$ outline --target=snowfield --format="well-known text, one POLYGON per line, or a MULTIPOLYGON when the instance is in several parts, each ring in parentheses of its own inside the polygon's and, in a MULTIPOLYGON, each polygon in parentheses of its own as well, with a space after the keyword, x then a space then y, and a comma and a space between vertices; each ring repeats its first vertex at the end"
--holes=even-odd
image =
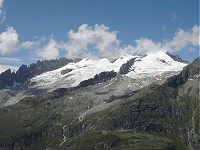
POLYGON ((157 75, 159 75, 165 72, 174 71, 180 71, 184 68, 183 67, 187 65, 187 64, 175 61, 169 56, 164 52, 160 52, 162 51, 155 53, 150 53, 146 55, 148 56, 141 58, 137 58, 136 61, 132 67, 132 71, 131 71, 126 75, 128 76, 135 79, 142 78, 153 77, 157 75))
POLYGON ((90 59, 86 58, 76 63, 70 63, 63 67, 56 70, 47 72, 37 76, 31 79, 31 82, 34 82, 36 87, 41 88, 53 88, 57 86, 62 87, 73 87, 78 86, 80 82, 87 79, 92 78, 97 74, 98 74, 104 71, 110 71, 115 70, 113 71, 118 72, 122 64, 126 63, 129 59, 133 58, 137 58, 131 69, 129 73, 124 76, 126 76, 134 79, 154 77, 168 71, 181 71, 187 64, 175 61, 169 56, 164 52, 158 52, 156 53, 150 53, 145 56, 141 57, 137 56, 127 55, 122 56, 112 63, 106 58, 96 59, 90 59), (71 69, 73 70, 63 75, 62 76, 61 71, 67 69, 71 69))
POLYGON ((63 84, 63 82, 68 83, 67 85, 70 87, 74 87, 78 85, 79 85, 80 82, 87 79, 92 78, 97 74, 98 74, 104 71, 110 71, 115 70, 113 71, 118 72, 121 65, 127 62, 128 60, 137 56, 126 55, 126 56, 121 57, 114 62, 112 64, 107 58, 97 59, 90 59, 86 58, 76 63, 70 63, 63 67, 55 70, 54 71, 50 71, 37 76, 31 79, 31 82, 35 82, 36 84, 36 86, 44 87, 48 87, 59 83, 63 84), (72 69, 72 71, 63 75, 61 75, 61 71, 66 69, 72 69))

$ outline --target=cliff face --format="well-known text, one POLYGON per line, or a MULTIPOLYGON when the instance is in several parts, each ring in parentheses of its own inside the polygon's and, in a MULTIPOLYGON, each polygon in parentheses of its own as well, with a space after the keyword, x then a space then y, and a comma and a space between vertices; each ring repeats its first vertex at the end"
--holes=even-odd
POLYGON ((177 87, 182 84, 183 84, 190 78, 199 78, 200 76, 199 77, 200 71, 200 57, 199 57, 196 59, 190 64, 183 69, 180 74, 174 76, 168 79, 165 84, 166 84, 171 87, 177 87))
POLYGON ((61 59, 52 60, 48 61, 48 60, 41 61, 39 60, 34 64, 32 64, 29 66, 28 67, 30 71, 30 76, 31 78, 37 75, 41 74, 45 72, 54 70, 66 65, 69 63, 73 62, 73 60, 71 59, 63 58, 59 58, 61 59))
POLYGON ((13 71, 12 73, 10 69, 9 69, 4 72, 0 74, 0 89, 5 87, 8 86, 12 86, 14 82, 15 77, 15 73, 13 71))
POLYGON ((128 59, 127 63, 123 64, 120 68, 120 74, 126 74, 130 71, 131 67, 134 63, 136 58, 133 58, 129 60, 128 59))
POLYGON ((0 74, 0 89, 3 88, 4 88, 7 86, 12 86, 14 82, 14 81, 18 83, 23 83, 27 81, 28 79, 40 74, 44 73, 45 72, 54 70, 66 65, 71 62, 73 62, 73 60, 65 58, 59 58, 61 59, 51 60, 46 60, 42 61, 38 60, 37 62, 30 65, 29 66, 25 65, 20 66, 20 67, 16 72, 11 72, 11 70, 9 69, 4 72, 0 74))
POLYGON ((18 83, 22 83, 26 81, 27 81, 28 78, 30 78, 30 69, 25 65, 21 65, 23 66, 19 66, 21 67, 16 71, 15 78, 14 80, 18 83))
POLYGON ((106 81, 111 79, 115 77, 116 76, 116 72, 112 71, 108 72, 102 72, 99 74, 97 74, 93 77, 95 78, 91 78, 87 80, 85 80, 81 82, 80 82, 79 86, 81 87, 85 87, 91 85, 97 84, 102 82, 106 82, 106 81))

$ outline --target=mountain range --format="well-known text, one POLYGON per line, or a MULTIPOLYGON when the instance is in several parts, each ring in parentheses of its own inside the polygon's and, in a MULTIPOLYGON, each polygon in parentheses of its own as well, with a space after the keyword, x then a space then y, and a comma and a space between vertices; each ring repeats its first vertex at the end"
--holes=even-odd
POLYGON ((199 67, 199 62, 200 58, 195 59, 192 63, 183 60, 179 57, 161 51, 137 56, 125 54, 116 59, 111 61, 107 58, 92 58, 75 59, 75 60, 64 58, 46 61, 39 61, 28 66, 22 65, 15 73, 9 69, 0 74, 0 149, 82 149, 86 150, 91 149, 143 149, 153 150, 160 149, 173 150, 196 149, 200 148, 200 115, 199 82, 200 78, 199 67))

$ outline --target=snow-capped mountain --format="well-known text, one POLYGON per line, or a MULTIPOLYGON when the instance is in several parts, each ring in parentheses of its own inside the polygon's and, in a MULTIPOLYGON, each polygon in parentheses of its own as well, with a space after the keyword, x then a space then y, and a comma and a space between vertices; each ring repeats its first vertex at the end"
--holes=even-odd
POLYGON ((113 71, 118 72, 121 65, 125 63, 130 59, 138 56, 125 55, 127 56, 122 56, 112 63, 106 58, 96 59, 91 59, 85 58, 78 62, 74 63, 70 63, 56 70, 44 73, 31 79, 31 82, 33 82, 37 85, 36 86, 46 87, 44 88, 50 87, 56 84, 61 84, 65 83, 65 87, 73 87, 78 86, 81 81, 86 80, 95 76, 95 75, 100 73, 104 71, 110 71, 115 70, 113 71), (61 74, 62 71, 67 70, 72 70, 65 74, 61 74))
POLYGON ((158 75, 160 75, 165 72, 174 71, 172 72, 180 71, 184 68, 183 67, 187 65, 187 64, 179 62, 174 60, 164 52, 160 51, 161 52, 151 53, 147 54, 146 56, 141 58, 137 58, 136 61, 132 67, 132 71, 131 71, 126 75, 128 76, 135 79, 141 78, 152 77, 158 75))
MULTIPOLYGON (((87 95, 91 95, 88 97, 94 98, 99 103, 103 103, 102 99, 110 101, 115 97, 119 97, 142 88, 148 85, 153 83, 157 84, 161 84, 165 82, 168 77, 178 74, 187 64, 183 62, 176 61, 171 57, 164 52, 157 52, 155 53, 149 53, 145 55, 139 56, 127 55, 123 55, 114 61, 110 62, 108 58, 89 59, 89 58, 80 59, 79 61, 69 61, 67 60, 63 63, 56 69, 42 73, 33 77, 29 79, 27 75, 32 71, 30 66, 30 68, 26 66, 20 67, 19 72, 24 75, 23 82, 19 83, 14 80, 13 87, 6 85, 6 89, 3 88, 0 92, 1 95, 0 100, 1 107, 14 104, 18 102, 25 97, 32 97, 36 95, 44 93, 53 91, 60 88, 67 88, 80 87, 82 82, 87 83, 84 85, 91 85, 96 84, 94 89, 94 86, 89 87, 91 92, 87 92, 87 95), (99 74, 103 72, 111 72, 112 70, 116 75, 110 78, 96 82, 94 76, 99 74)), ((6 74, 10 75, 10 80, 13 75, 8 72, 4 72, 1 76, 5 77, 6 74)), ((39 67, 34 67, 32 68, 36 69, 39 67)), ((17 73, 13 76, 19 75, 17 73)))
POLYGON ((67 65, 53 71, 50 71, 37 76, 31 79, 31 82, 35 84, 36 87, 43 88, 65 87, 73 87, 78 86, 81 81, 86 80, 90 78, 93 78, 95 75, 100 73, 104 71, 112 71, 119 72, 120 67, 124 64, 129 60, 133 58, 136 58, 128 73, 123 76, 125 76, 134 79, 149 78, 153 77, 158 76, 166 72, 176 72, 181 71, 183 67, 187 65, 187 64, 175 61, 168 55, 164 52, 159 51, 161 52, 154 53, 150 53, 144 56, 140 56, 124 55, 119 58, 113 62, 110 62, 107 58, 95 59, 90 59, 86 58, 81 60, 81 61, 75 63, 75 62, 67 64, 67 65), (66 71, 64 70, 69 70, 65 73, 60 73, 66 71))

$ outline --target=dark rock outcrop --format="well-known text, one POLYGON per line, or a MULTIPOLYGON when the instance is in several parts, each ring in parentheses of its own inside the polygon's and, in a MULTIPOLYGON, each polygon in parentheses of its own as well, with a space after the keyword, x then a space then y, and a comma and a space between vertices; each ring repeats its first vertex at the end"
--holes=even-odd
POLYGON ((190 78, 197 78, 200 73, 200 57, 197 57, 199 58, 195 59, 192 63, 185 67, 184 68, 180 73, 180 74, 174 76, 167 79, 168 80, 164 83, 170 87, 177 87, 182 84, 183 84, 190 78))
POLYGON ((15 73, 13 71, 12 73, 10 69, 9 69, 4 72, 0 74, 0 88, 3 88, 7 86, 12 86, 14 82, 15 77, 15 73))
POLYGON ((95 78, 91 78, 87 80, 81 81, 79 86, 81 87, 85 87, 91 85, 93 85, 99 83, 104 82, 113 78, 116 76, 116 72, 112 71, 108 72, 102 72, 99 74, 97 74, 93 77, 95 78))
POLYGON ((165 53, 172 58, 174 60, 180 62, 189 64, 189 62, 181 59, 178 55, 173 55, 168 52, 165 53))
POLYGON ((129 60, 128 59, 127 63, 123 64, 120 68, 119 72, 121 73, 119 74, 127 74, 130 70, 131 67, 134 63, 136 58, 133 58, 129 60))
POLYGON ((18 83, 22 83, 26 81, 27 81, 27 80, 30 76, 30 71, 26 65, 22 65, 16 72, 15 81, 18 83))
POLYGON ((14 82, 21 83, 25 83, 29 79, 37 75, 39 75, 45 72, 54 70, 66 65, 74 60, 65 58, 59 58, 61 59, 50 60, 46 60, 42 61, 38 60, 37 62, 30 65, 29 66, 25 65, 20 66, 20 68, 15 72, 17 73, 13 72, 11 74, 11 70, 9 69, 4 72, 0 74, 0 89, 4 88, 7 86, 13 86, 14 82))
POLYGON ((38 60, 34 65, 34 63, 29 66, 28 67, 30 71, 30 77, 33 77, 37 75, 41 74, 45 72, 54 70, 64 66, 71 62, 73 62, 73 60, 71 59, 63 58, 59 58, 61 59, 47 60, 42 61, 38 60))
POLYGON ((66 69, 61 71, 61 75, 67 74, 68 73, 72 71, 74 69, 67 69, 69 68, 66 69))

